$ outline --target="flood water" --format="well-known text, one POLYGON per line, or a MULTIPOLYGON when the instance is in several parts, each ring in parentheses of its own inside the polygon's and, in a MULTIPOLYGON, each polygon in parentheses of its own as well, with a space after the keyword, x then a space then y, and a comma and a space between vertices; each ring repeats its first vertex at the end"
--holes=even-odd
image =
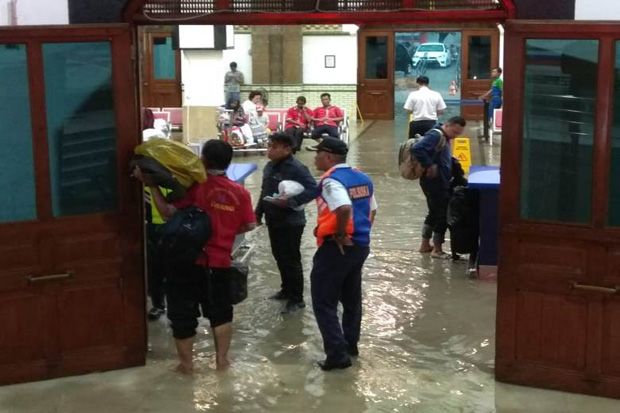
MULTIPOLYGON (((248 240, 257 246, 252 256, 248 300, 235 307, 234 332, 231 354, 233 365, 229 371, 220 374, 214 370, 212 338, 206 320, 202 320, 196 341, 197 373, 192 377, 184 377, 169 371, 176 363, 176 356, 165 318, 149 324, 149 350, 147 367, 0 388, 0 412, 259 412, 613 412, 620 411, 619 401, 527 388, 496 383, 493 377, 496 283, 468 278, 466 261, 433 260, 416 252, 419 245, 421 225, 427 208, 417 182, 405 181, 397 175, 395 154, 403 135, 393 122, 374 123, 350 146, 349 163, 364 170, 374 180, 379 207, 373 233, 371 251, 363 273, 364 309, 359 355, 350 369, 324 373, 315 364, 324 358, 321 339, 311 308, 308 282, 312 256, 316 248, 312 232, 316 216, 315 205, 306 207, 308 222, 302 244, 307 309, 289 315, 280 315, 281 303, 266 299, 280 287, 280 278, 271 254, 266 230, 261 228, 248 235, 248 240)), ((257 162, 260 170, 245 182, 256 200, 265 158, 256 156, 235 159, 240 162, 257 162)), ((314 153, 305 151, 298 155, 318 177, 313 164, 314 153)))

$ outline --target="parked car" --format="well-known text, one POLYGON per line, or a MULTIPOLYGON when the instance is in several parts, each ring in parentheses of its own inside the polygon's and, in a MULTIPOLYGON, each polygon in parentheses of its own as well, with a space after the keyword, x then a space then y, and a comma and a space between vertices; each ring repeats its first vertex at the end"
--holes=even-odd
POLYGON ((448 48, 442 43, 422 43, 416 50, 413 56, 412 61, 413 66, 416 67, 423 59, 428 64, 436 64, 443 68, 449 67, 452 63, 452 57, 448 48))

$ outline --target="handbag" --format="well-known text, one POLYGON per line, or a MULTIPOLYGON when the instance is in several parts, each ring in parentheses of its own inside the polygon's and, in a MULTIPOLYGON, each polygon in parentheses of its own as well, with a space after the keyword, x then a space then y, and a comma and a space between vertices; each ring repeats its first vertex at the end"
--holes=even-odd
POLYGON ((230 286, 230 303, 233 305, 237 304, 243 301, 247 298, 247 280, 249 271, 249 267, 245 264, 239 261, 233 261, 229 270, 230 286))

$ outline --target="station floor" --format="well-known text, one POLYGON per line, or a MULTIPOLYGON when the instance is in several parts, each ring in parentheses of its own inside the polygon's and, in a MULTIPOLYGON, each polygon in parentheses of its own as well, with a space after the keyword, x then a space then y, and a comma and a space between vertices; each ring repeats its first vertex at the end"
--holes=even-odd
MULTIPOLYGON (((220 374, 214 370, 212 337, 206 321, 202 320, 196 340, 196 359, 198 370, 193 377, 181 376, 171 370, 176 365, 176 356, 165 318, 150 323, 147 362, 144 367, 0 387, 0 412, 21 413, 264 412, 390 412, 615 413, 620 412, 620 401, 504 384, 494 380, 496 286, 494 282, 472 279, 467 276, 465 261, 433 260, 416 252, 420 241, 420 227, 427 208, 417 183, 401 179, 397 173, 396 152, 406 133, 402 122, 379 121, 356 125, 352 128, 359 137, 351 143, 349 162, 365 171, 374 179, 379 209, 373 234, 372 249, 364 270, 364 313, 359 357, 348 370, 324 373, 315 364, 323 358, 321 340, 306 292, 307 308, 294 314, 280 315, 281 304, 266 298, 279 288, 279 278, 264 228, 249 234, 248 241, 257 245, 252 258, 248 300, 235 307, 234 335, 231 351, 233 365, 229 371, 220 374)), ((499 164, 500 140, 492 146, 478 140, 479 127, 474 125, 466 132, 471 136, 473 164, 499 164)), ((316 214, 314 204, 306 207, 308 222, 303 240, 302 252, 307 293, 312 256, 316 248, 312 234, 316 214)), ((265 157, 247 156, 234 162, 256 162, 260 170, 245 181, 256 200, 265 157)), ((304 151, 297 156, 315 172, 312 152, 304 151)))

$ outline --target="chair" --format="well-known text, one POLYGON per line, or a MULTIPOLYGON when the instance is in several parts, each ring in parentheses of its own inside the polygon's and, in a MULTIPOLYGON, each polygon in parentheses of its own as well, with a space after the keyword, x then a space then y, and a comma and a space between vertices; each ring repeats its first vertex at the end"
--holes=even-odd
POLYGON ((272 132, 280 131, 282 126, 281 121, 281 113, 277 111, 267 111, 264 113, 268 116, 269 120, 268 127, 272 132))
POLYGON ((171 124, 173 131, 183 131, 183 108, 179 107, 163 107, 162 110, 170 113, 169 121, 171 124))

